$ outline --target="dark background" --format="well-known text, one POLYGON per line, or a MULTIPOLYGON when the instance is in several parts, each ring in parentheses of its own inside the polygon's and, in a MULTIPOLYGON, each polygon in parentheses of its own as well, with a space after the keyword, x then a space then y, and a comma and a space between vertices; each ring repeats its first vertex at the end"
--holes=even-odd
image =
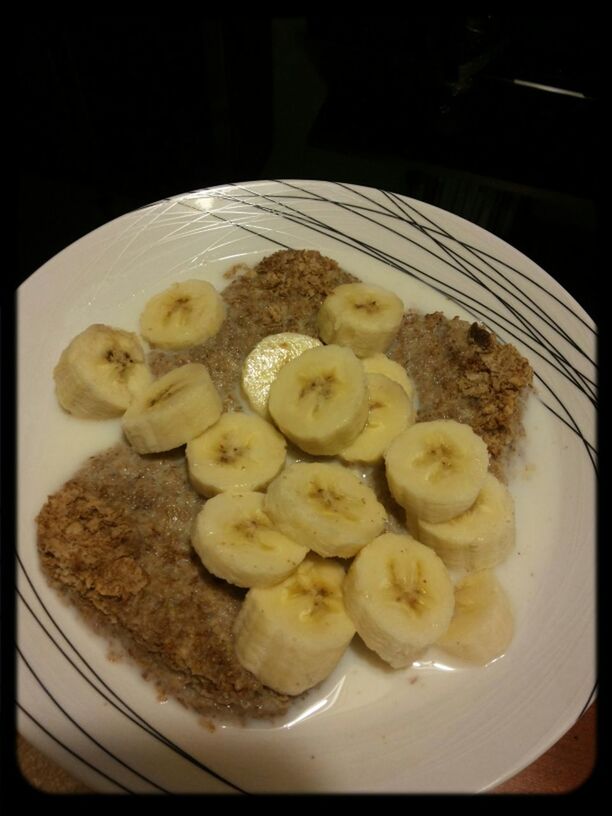
POLYGON ((359 183, 406 194, 459 214, 507 240, 550 273, 597 319, 604 284, 597 252, 599 182, 602 172, 600 41, 603 19, 578 12, 567 16, 413 15, 409 17, 195 18, 109 16, 88 21, 38 22, 24 27, 20 49, 17 130, 20 177, 19 259, 17 283, 72 241, 114 217, 164 197, 215 184, 261 178, 313 178, 359 183), (564 90, 565 94, 516 84, 516 79, 564 90))

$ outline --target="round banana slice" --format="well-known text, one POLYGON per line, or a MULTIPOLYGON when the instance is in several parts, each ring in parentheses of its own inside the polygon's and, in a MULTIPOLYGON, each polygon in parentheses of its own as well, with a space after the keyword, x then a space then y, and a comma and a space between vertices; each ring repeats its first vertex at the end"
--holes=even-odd
POLYGON ((298 357, 285 364, 280 370, 270 389, 268 407, 271 416, 282 433, 303 450, 314 455, 335 455, 352 443, 365 426, 368 413, 368 396, 363 366, 350 349, 330 345, 305 351, 298 357))
POLYGON ((287 332, 267 336, 257 343, 245 359, 243 366, 241 383, 245 395, 251 408, 265 419, 269 418, 268 405, 269 391, 281 368, 289 361, 299 356, 308 349, 322 346, 318 339, 304 334, 287 332))
POLYGON ((186 453, 190 479, 196 490, 207 498, 228 490, 263 490, 284 466, 286 457, 286 442, 274 427, 260 417, 237 412, 224 414, 215 425, 196 438, 192 439, 187 446, 186 453))
POLYGON ((137 452, 143 454, 167 451, 184 445, 217 421, 222 411, 222 402, 205 365, 190 363, 172 370, 155 381, 135 397, 122 419, 123 430, 129 442, 137 452))
POLYGON ((416 402, 416 390, 413 380, 409 377, 405 368, 382 353, 378 353, 369 357, 363 358, 362 361, 366 374, 382 374, 402 386, 414 407, 416 402))
POLYGON ((211 284, 202 280, 190 280, 174 284, 148 301, 140 318, 140 329, 142 335, 152 347, 173 350, 179 350, 200 344, 218 333, 225 319, 226 313, 226 306, 221 296, 211 284))
POLYGON ((457 567, 472 571, 490 568, 504 561, 514 547, 515 539, 515 520, 513 499, 507 488, 492 474, 488 473, 474 504, 462 514, 448 521, 435 524, 417 519, 417 536, 418 540, 434 549, 448 567, 457 567))
POLYGON ((484 665, 503 655, 507 651, 514 634, 514 619, 509 599, 493 572, 488 569, 466 575, 455 588, 455 611, 449 627, 442 637, 437 641, 437 645, 449 653, 474 664, 484 665))
POLYGON ((62 353, 53 373, 58 401, 63 408, 71 414, 79 418, 105 419, 120 416, 125 412, 133 397, 142 391, 153 379, 145 361, 143 349, 135 334, 101 324, 94 324, 75 337, 62 353))
POLYGON ((385 509, 378 501, 373 491, 361 482, 357 476, 342 466, 323 463, 296 463, 288 467, 269 485, 265 500, 265 508, 277 527, 290 538, 324 557, 351 557, 383 531, 387 518, 385 509))
POLYGON ((362 283, 352 283, 338 286, 323 302, 317 318, 319 334, 324 342, 350 347, 358 357, 367 357, 377 353, 386 351, 397 333, 403 317, 404 307, 403 303, 397 295, 381 287, 362 283))
POLYGON ((341 564, 321 559, 311 553, 286 580, 272 587, 249 589, 235 623, 234 630, 236 655, 242 666, 252 673, 265 685, 282 694, 297 695, 318 684, 331 674, 344 654, 354 635, 355 629, 344 608, 342 589, 345 574, 341 564))
POLYGON ((192 534, 192 544, 207 570, 232 584, 242 587, 257 587, 268 586, 278 583, 291 574, 307 554, 308 548, 299 545, 275 529, 271 520, 264 509, 264 497, 262 493, 246 491, 222 493, 207 501, 197 517, 192 534))
POLYGON ((424 649, 436 642, 449 627, 454 608, 454 591, 452 581, 441 559, 429 548, 409 536, 387 533, 377 538, 360 551, 349 569, 344 586, 345 605, 358 633, 367 646, 395 669, 410 665, 424 649))
POLYGON ((373 465, 381 462, 386 451, 393 439, 409 425, 414 422, 415 414, 412 403, 405 391, 398 383, 381 374, 366 374, 369 402, 369 410, 367 422, 363 430, 351 445, 340 452, 340 458, 348 463, 360 462, 373 465))
POLYGON ((389 488, 395 500, 411 514, 421 520, 436 523, 446 521, 466 511, 475 501, 484 483, 488 469, 489 456, 486 444, 468 425, 451 420, 437 420, 429 422, 417 422, 397 436, 392 442, 385 455, 386 473, 389 488))

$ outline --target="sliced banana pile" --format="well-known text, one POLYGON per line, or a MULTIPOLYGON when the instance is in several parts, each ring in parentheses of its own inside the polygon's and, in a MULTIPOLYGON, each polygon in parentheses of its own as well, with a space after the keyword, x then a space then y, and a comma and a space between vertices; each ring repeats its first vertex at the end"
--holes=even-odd
POLYGON ((475 501, 469 509, 457 516, 447 521, 435 524, 418 518, 412 520, 412 524, 416 524, 415 536, 423 543, 435 550, 447 566, 461 568, 471 571, 489 569, 503 562, 512 550, 515 543, 515 531, 514 502, 508 489, 492 473, 487 473, 484 483, 475 501))
MULTIPOLYGON (((488 448, 469 426, 449 419, 416 422, 416 388, 404 369, 385 355, 401 324, 405 307, 397 296, 377 286, 356 283, 337 287, 323 303, 317 317, 320 339, 296 333, 272 334, 256 344, 243 361, 241 385, 252 413, 223 413, 221 399, 205 365, 184 364, 153 381, 138 336, 102 325, 92 326, 73 340, 62 355, 54 373, 59 404, 76 416, 98 418, 120 416, 126 440, 142 455, 184 447, 189 477, 195 489, 207 499, 193 526, 191 543, 206 569, 224 581, 248 590, 234 627, 237 657, 262 683, 283 694, 298 695, 332 673, 356 632, 370 649, 393 668, 406 667, 433 645, 469 662, 484 665, 504 653, 513 637, 513 616, 509 601, 492 570, 512 552, 515 534, 513 501, 508 489, 490 474, 488 448), (405 512, 407 534, 391 533, 386 508, 354 468, 380 467, 393 498, 405 512), (324 461, 287 463, 287 439, 300 450, 324 461), (468 573, 455 585, 449 569, 468 573)), ((227 313, 221 296, 205 281, 186 281, 150 298, 140 318, 141 333, 151 346, 175 351, 204 342, 218 332, 227 313)))
POLYGON ((343 598, 344 569, 341 564, 310 553, 293 574, 280 583, 268 588, 249 590, 236 620, 234 629, 237 655, 240 662, 266 685, 281 693, 297 695, 319 683, 331 673, 347 649, 355 633, 355 626, 346 611, 343 598))
POLYGON ((283 580, 290 575, 307 555, 308 547, 302 546, 276 529, 264 506, 264 495, 258 491, 232 491, 219 494, 207 501, 196 520, 191 541, 205 567, 213 574, 237 586, 244 587, 259 587, 273 585, 283 580))
MULTIPOLYGON (((102 324, 94 324, 75 337, 62 353, 54 372, 56 395, 61 406, 69 413, 80 418, 103 419, 121 416, 131 407, 133 400, 151 385, 153 377, 147 366, 142 346, 136 334, 102 324)), ((140 332, 152 348, 179 350, 204 342, 219 331, 226 317, 226 306, 221 296, 209 282, 201 280, 192 280, 174 284, 147 302, 140 318, 140 332)), ((148 396, 150 402, 159 402, 155 386, 148 396)), ((193 400, 183 393, 180 402, 185 406, 193 400)), ((172 394, 184 389, 173 383, 172 394)), ((142 403, 145 411, 153 406, 142 403)), ((154 452, 142 449, 139 453, 154 452)), ((167 444, 158 440, 155 444, 167 444)), ((180 410, 175 419, 180 419, 180 410)), ((169 396, 166 390, 164 400, 169 396)), ((168 450, 163 447, 155 450, 168 450)))
POLYGON ((463 568, 470 571, 491 568, 501 563, 513 549, 515 541, 514 503, 508 489, 488 471, 489 457, 486 445, 469 426, 451 419, 416 423, 396 437, 388 448, 385 457, 385 472, 391 493, 406 513, 406 527, 419 541, 433 549, 449 568, 463 568))

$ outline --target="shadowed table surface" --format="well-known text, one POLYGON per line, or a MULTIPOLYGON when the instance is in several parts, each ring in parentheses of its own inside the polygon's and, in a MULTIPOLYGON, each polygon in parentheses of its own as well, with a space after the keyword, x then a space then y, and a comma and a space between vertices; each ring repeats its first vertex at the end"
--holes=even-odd
MULTIPOLYGON (((521 772, 494 789, 491 793, 502 794, 561 794, 575 791, 590 779, 596 761, 596 704, 593 704, 574 726, 547 752, 521 772)), ((34 787, 47 793, 64 793, 85 794, 93 792, 41 753, 20 735, 17 744, 18 762, 25 780, 34 787)))

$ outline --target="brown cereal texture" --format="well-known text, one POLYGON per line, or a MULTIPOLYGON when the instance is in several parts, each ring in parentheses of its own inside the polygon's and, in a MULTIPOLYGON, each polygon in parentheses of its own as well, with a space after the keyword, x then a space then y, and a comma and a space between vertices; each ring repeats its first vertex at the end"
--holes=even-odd
POLYGON ((231 628, 244 593, 206 573, 190 545, 191 524, 204 502, 189 484, 183 456, 140 456, 123 443, 91 459, 82 470, 45 504, 38 518, 39 548, 43 569, 54 585, 61 589, 97 628, 118 639, 160 687, 203 714, 227 713, 270 716, 285 710, 288 699, 265 688, 239 664, 234 655, 231 628))
POLYGON ((158 376, 177 366, 190 362, 201 362, 208 366, 213 380, 224 398, 226 408, 239 408, 238 394, 241 367, 245 356, 255 344, 268 335, 283 332, 295 332, 317 336, 316 314, 325 297, 338 285, 357 280, 341 269, 336 262, 312 250, 279 251, 262 260, 252 271, 232 280, 222 293, 228 308, 226 321, 217 335, 200 346, 178 353, 156 351, 151 354, 149 362, 154 373, 158 376))
MULTIPOLYGON (((190 546, 190 530, 204 500, 190 487, 183 451, 142 457, 123 443, 91 459, 62 489, 50 497, 38 516, 38 544, 42 567, 49 581, 74 604, 97 631, 120 642, 162 694, 171 694, 203 715, 270 717, 285 712, 290 699, 266 688, 239 664, 234 654, 232 629, 244 592, 208 574, 190 546)), ((414 378, 420 403, 418 419, 453 418, 470 424, 488 443, 493 470, 503 476, 504 463, 520 435, 523 398, 532 376, 531 368, 512 346, 502 344, 482 326, 436 314, 407 313, 389 353, 414 378)), ((293 331, 316 336, 316 314, 325 297, 338 285, 357 280, 334 261, 313 250, 278 251, 251 268, 236 268, 223 294, 228 307, 227 318, 219 333, 202 345, 179 353, 152 351, 148 359, 156 376, 188 361, 206 364, 227 408, 240 410, 239 382, 242 360, 262 337, 277 332, 293 331)))
POLYGON ((491 470, 503 479, 506 464, 522 434, 521 418, 526 389, 532 384, 532 371, 529 364, 512 345, 502 343, 491 333, 476 323, 471 324, 456 317, 450 320, 440 313, 424 315, 411 312, 405 315, 396 338, 387 355, 403 365, 415 383, 420 405, 417 417, 419 421, 448 418, 469 424, 487 443, 491 459, 491 470))

